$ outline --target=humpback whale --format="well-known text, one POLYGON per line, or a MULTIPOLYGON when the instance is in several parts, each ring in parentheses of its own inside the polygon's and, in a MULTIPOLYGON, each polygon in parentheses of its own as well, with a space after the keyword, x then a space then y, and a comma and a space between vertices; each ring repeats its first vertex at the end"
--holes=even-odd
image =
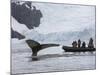
POLYGON ((26 42, 31 49, 32 51, 32 56, 37 56, 38 51, 39 51, 46 48, 51 47, 59 46, 59 44, 40 44, 39 42, 29 39, 27 40, 26 41, 26 42))

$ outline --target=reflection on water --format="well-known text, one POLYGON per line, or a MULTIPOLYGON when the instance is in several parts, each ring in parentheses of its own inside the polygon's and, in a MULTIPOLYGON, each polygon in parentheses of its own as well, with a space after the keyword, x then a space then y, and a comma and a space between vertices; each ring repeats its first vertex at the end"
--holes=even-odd
POLYGON ((31 56, 30 57, 31 53, 32 52, 27 52, 29 53, 25 52, 20 53, 16 52, 18 53, 13 53, 12 56, 12 72, 13 74, 22 73, 31 73, 44 72, 59 71, 63 71, 76 70, 91 69, 95 69, 95 52, 93 53, 88 52, 82 53, 84 52, 78 53, 70 53, 72 52, 68 53, 65 53, 63 52, 59 54, 48 54, 48 53, 44 55, 45 54, 41 55, 43 54, 37 56, 36 58, 35 56, 35 60, 38 60, 36 61, 32 61, 34 58, 31 56))

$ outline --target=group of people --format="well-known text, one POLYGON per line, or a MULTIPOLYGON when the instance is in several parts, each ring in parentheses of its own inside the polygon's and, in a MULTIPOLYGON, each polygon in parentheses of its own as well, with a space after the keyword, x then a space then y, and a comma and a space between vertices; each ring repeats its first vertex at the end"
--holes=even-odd
MULTIPOLYGON (((72 45, 74 48, 78 48, 76 47, 81 48, 86 48, 86 44, 84 40, 81 45, 81 40, 80 39, 77 41, 73 41, 72 45)), ((88 44, 88 48, 94 48, 93 39, 91 37, 88 44)))

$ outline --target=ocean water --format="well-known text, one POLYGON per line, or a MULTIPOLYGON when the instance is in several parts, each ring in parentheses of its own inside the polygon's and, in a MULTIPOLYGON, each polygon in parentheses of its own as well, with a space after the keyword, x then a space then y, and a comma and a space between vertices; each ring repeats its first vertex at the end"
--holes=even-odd
MULTIPOLYGON (((37 58, 39 59, 36 61, 32 61, 31 52, 31 50, 30 49, 26 49, 25 52, 23 48, 22 51, 12 52, 12 66, 11 69, 12 74, 28 73, 32 73, 45 72, 51 72, 64 71, 85 70, 91 70, 95 69, 95 63, 96 65, 95 59, 96 61, 95 56, 95 52, 93 53, 88 52, 82 53, 84 52, 78 53, 66 53, 62 50, 61 46, 59 47, 55 47, 47 48, 43 50, 42 50, 39 52, 37 58)), ((11 50, 13 51, 15 49, 11 50)))

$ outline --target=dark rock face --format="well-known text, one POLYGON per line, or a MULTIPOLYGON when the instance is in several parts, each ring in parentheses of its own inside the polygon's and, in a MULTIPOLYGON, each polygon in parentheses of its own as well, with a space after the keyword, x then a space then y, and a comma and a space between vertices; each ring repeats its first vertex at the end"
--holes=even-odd
MULTIPOLYGON (((34 27, 38 27, 40 23, 40 20, 42 16, 42 14, 40 10, 37 10, 35 6, 32 6, 32 3, 28 1, 22 2, 24 3, 20 2, 16 1, 18 2, 12 2, 11 5, 11 16, 13 16, 19 23, 24 24, 28 27, 26 28, 33 29, 34 27)), ((13 30, 11 30, 11 38, 15 38, 22 39, 26 37, 21 34, 13 30)))
POLYGON ((12 28, 11 30, 11 38, 18 38, 20 41, 20 39, 24 39, 26 37, 22 35, 16 31, 15 32, 12 28))
POLYGON ((38 27, 40 23, 40 19, 42 16, 42 14, 40 10, 37 10, 35 6, 32 6, 31 2, 27 1, 23 2, 25 3, 20 4, 20 2, 12 2, 11 5, 11 14, 19 23, 24 24, 30 29, 33 29, 34 27, 38 27))

